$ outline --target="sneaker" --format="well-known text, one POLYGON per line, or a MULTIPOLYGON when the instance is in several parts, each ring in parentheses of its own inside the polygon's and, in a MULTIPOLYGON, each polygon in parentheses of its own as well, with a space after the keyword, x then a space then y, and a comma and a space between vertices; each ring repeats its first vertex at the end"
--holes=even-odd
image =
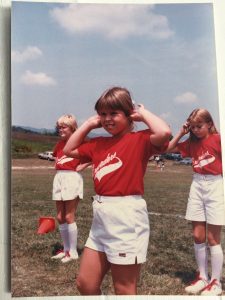
POLYGON ((222 289, 221 284, 218 280, 214 279, 202 290, 201 295, 217 296, 222 294, 222 289))
POLYGON ((60 251, 57 251, 55 255, 50 258, 52 259, 63 259, 61 258, 65 257, 65 252, 62 250, 58 250, 60 251))
POLYGON ((191 284, 185 288, 185 291, 190 294, 194 294, 194 295, 199 293, 208 285, 208 281, 200 277, 198 273, 196 277, 196 278, 193 282, 189 283, 191 284))
POLYGON ((61 260, 62 263, 66 263, 71 261, 74 260, 78 259, 78 254, 76 253, 72 254, 67 251, 66 254, 61 260))

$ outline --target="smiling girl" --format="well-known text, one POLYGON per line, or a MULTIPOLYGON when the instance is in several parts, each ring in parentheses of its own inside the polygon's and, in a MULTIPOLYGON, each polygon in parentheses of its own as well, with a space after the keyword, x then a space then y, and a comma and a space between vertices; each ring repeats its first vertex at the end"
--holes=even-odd
POLYGON ((98 114, 90 118, 70 137, 64 149, 65 155, 90 160, 93 164, 93 178, 96 194, 93 198, 93 223, 82 256, 79 272, 76 282, 81 295, 101 295, 101 282, 106 274, 110 269, 116 295, 135 295, 137 291, 137 282, 139 277, 141 266, 146 260, 149 237, 149 221, 146 203, 143 197, 144 192, 143 179, 150 156, 166 149, 171 132, 169 127, 158 117, 140 105, 135 109, 129 92, 126 88, 114 87, 103 93, 96 103, 95 108, 98 114), (84 139, 91 130, 102 127, 112 136, 94 138, 83 144, 84 139), (148 129, 134 132, 134 121, 143 122, 147 125, 148 129))

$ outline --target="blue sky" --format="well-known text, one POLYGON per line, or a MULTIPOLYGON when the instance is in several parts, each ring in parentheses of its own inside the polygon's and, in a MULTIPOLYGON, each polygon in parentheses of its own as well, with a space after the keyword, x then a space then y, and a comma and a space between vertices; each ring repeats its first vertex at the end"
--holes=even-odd
POLYGON ((49 129, 54 128, 57 118, 65 113, 73 113, 77 118, 79 125, 90 116, 94 114, 94 104, 104 90, 115 85, 123 86, 129 89, 135 102, 144 104, 146 108, 160 116, 169 124, 175 133, 193 109, 197 107, 204 107, 210 111, 218 128, 219 121, 213 15, 212 4, 159 4, 155 5, 145 4, 82 4, 18 2, 12 2, 12 33, 11 38, 12 60, 12 125, 18 125, 49 129))

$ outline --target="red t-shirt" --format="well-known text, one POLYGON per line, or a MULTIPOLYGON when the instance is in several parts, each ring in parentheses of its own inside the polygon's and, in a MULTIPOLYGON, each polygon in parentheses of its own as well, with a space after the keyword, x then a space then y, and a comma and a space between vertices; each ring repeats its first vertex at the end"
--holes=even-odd
POLYGON ((190 139, 178 144, 178 148, 180 152, 183 157, 192 157, 192 165, 194 172, 201 174, 217 175, 222 174, 222 164, 221 143, 221 139, 219 134, 210 134, 207 138, 203 139, 198 139, 200 140, 190 142, 190 139))
POLYGON ((79 160, 75 158, 68 157, 64 154, 63 149, 65 147, 66 141, 60 140, 56 145, 53 151, 53 156, 56 157, 55 165, 55 169, 58 170, 68 170, 75 171, 77 166, 80 164, 80 160, 79 160))
POLYGON ((92 160, 93 166, 93 177, 95 190, 98 195, 111 196, 140 195, 143 195, 144 191, 143 180, 149 158, 156 153, 161 153, 166 149, 167 145, 160 147, 153 146, 150 141, 150 130, 144 130, 142 131, 128 133, 121 138, 111 137, 98 137, 92 139, 78 148, 79 153, 82 159, 92 160))

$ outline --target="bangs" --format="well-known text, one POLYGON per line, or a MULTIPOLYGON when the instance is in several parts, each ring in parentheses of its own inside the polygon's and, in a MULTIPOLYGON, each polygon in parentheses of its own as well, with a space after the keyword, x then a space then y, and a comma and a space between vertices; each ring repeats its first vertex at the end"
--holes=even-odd
POLYGON ((122 102, 114 97, 112 97, 108 96, 108 97, 100 99, 99 100, 96 104, 96 111, 98 112, 104 110, 122 110, 124 109, 122 104, 119 102, 122 102))
POLYGON ((130 93, 125 89, 116 87, 106 91, 98 100, 95 105, 95 110, 99 113, 100 111, 107 110, 120 110, 124 112, 126 116, 129 116, 132 112, 134 108, 131 98, 130 93))

